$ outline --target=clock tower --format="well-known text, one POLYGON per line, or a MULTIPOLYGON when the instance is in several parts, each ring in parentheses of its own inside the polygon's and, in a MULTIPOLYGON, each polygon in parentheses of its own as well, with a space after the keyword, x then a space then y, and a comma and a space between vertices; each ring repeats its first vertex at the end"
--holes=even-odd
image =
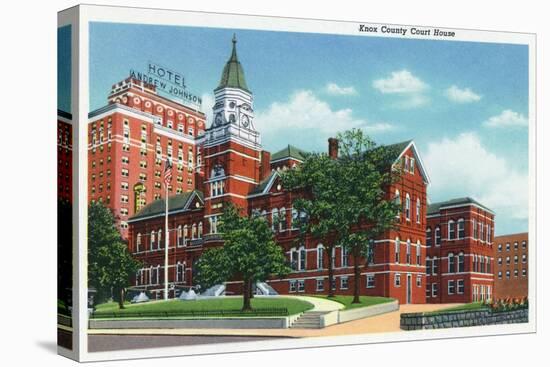
POLYGON ((205 215, 208 219, 211 238, 216 238, 218 216, 222 213, 224 206, 231 203, 243 209, 243 213, 247 213, 247 195, 259 182, 260 176, 261 148, 260 133, 255 129, 254 122, 253 97, 247 85, 242 65, 238 59, 236 46, 237 42, 234 34, 232 41, 232 52, 224 67, 219 84, 214 91, 215 101, 213 108, 213 120, 211 126, 205 131, 204 153, 205 175, 204 187, 205 207, 205 215))

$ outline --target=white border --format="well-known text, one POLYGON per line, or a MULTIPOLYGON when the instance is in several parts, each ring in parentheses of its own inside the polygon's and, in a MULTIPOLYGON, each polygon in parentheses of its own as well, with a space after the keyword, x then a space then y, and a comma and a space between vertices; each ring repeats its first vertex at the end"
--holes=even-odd
MULTIPOLYGON (((261 341, 263 342, 229 343, 182 347, 87 353, 86 330, 79 330, 79 352, 80 361, 114 360, 124 359, 203 354, 329 346, 401 341, 409 341, 413 335, 419 340, 491 335, 501 335, 536 332, 536 297, 535 292, 536 260, 536 172, 535 141, 536 132, 535 103, 535 53, 536 39, 534 34, 471 30, 436 27, 442 29, 455 31, 457 36, 445 41, 470 41, 529 45, 529 161, 530 165, 529 250, 529 286, 530 304, 528 324, 502 325, 452 329, 411 331, 395 333, 355 335, 336 337, 261 341)), ((359 23, 382 26, 382 23, 353 22, 255 16, 152 9, 108 7, 79 5, 79 35, 78 92, 73 87, 73 94, 78 93, 78 107, 73 103, 73 120, 78 122, 78 126, 86 126, 87 117, 80 112, 88 110, 88 65, 89 61, 88 46, 88 22, 94 21, 184 26, 248 29, 354 35, 358 36, 395 37, 390 35, 379 34, 357 33, 359 23)), ((79 199, 74 203, 86 202, 87 182, 87 169, 78 165, 79 199)), ((79 246, 77 253, 86 254, 86 221, 82 220, 78 226, 79 246)), ((79 289, 79 321, 86 321, 86 286, 79 289)), ((80 284, 86 284, 86 256, 79 256, 78 268, 80 284)), ((75 142, 79 156, 78 162, 86 162, 86 144, 79 144, 75 142)), ((79 142, 87 142, 86 129, 77 129, 79 142)), ((80 218, 87 218, 87 208, 84 204, 79 211, 80 218)), ((443 40, 435 37, 408 36, 408 38, 443 40)), ((428 357, 424 353, 418 353, 420 361, 428 357)))

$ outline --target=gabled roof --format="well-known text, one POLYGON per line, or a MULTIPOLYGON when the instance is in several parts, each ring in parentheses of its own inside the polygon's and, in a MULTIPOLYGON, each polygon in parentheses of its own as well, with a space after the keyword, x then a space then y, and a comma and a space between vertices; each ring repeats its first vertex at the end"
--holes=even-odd
MULTIPOLYGON (((196 190, 188 192, 174 195, 169 197, 168 203, 169 209, 168 207, 169 214, 176 212, 188 210, 194 208, 189 208, 189 206, 195 197, 204 205, 204 201, 203 192, 196 190)), ((129 217, 129 222, 151 217, 155 217, 160 215, 164 215, 165 211, 165 202, 164 197, 160 199, 156 200, 142 208, 139 212, 130 218, 129 217)))
POLYGON ((232 52, 230 58, 227 62, 223 70, 220 82, 216 90, 226 88, 238 88, 249 92, 246 82, 244 72, 242 67, 238 59, 236 49, 236 44, 237 40, 234 34, 232 42, 233 44, 232 52))
POLYGON ((267 194, 270 190, 275 180, 279 175, 278 171, 274 170, 275 171, 272 171, 270 175, 263 180, 255 187, 249 192, 249 196, 257 196, 267 194))
POLYGON ((289 159, 289 158, 297 160, 302 162, 305 160, 305 156, 306 152, 298 148, 291 145, 287 145, 287 147, 286 147, 272 155, 270 161, 273 162, 285 159, 289 159))
POLYGON ((427 215, 432 215, 439 214, 440 210, 445 208, 458 207, 463 206, 472 205, 476 206, 493 214, 494 212, 474 199, 470 197, 463 197, 459 198, 451 199, 450 200, 434 203, 428 205, 427 215))
POLYGON ((406 151, 410 148, 412 149, 417 165, 423 178, 425 183, 427 184, 431 183, 427 172, 413 140, 409 140, 402 142, 385 146, 393 149, 395 153, 396 157, 393 163, 394 164, 398 163, 401 158, 406 151))

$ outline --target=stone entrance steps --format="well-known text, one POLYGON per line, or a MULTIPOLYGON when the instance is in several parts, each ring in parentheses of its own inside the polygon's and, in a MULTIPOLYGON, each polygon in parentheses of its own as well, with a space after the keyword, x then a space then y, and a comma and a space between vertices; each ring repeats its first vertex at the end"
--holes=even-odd
POLYGON ((302 314, 290 327, 296 329, 318 329, 322 328, 321 323, 321 316, 326 314, 327 312, 310 311, 302 314))

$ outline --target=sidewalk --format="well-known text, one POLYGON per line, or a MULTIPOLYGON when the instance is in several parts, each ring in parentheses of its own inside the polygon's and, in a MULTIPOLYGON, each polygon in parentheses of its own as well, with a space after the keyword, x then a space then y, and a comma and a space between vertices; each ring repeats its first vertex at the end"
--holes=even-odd
MULTIPOLYGON (((400 310, 368 318, 335 325, 322 329, 136 329, 114 330, 88 330, 88 334, 119 335, 171 335, 222 336, 230 335, 237 336, 246 336, 301 337, 317 337, 347 335, 386 332, 391 332, 400 331, 400 317, 401 313, 434 311, 458 305, 456 304, 418 304, 414 305, 400 305, 400 310)), ((337 302, 311 297, 299 296, 305 300, 312 303, 321 310, 328 310, 332 307, 342 308, 332 304, 337 302)))

